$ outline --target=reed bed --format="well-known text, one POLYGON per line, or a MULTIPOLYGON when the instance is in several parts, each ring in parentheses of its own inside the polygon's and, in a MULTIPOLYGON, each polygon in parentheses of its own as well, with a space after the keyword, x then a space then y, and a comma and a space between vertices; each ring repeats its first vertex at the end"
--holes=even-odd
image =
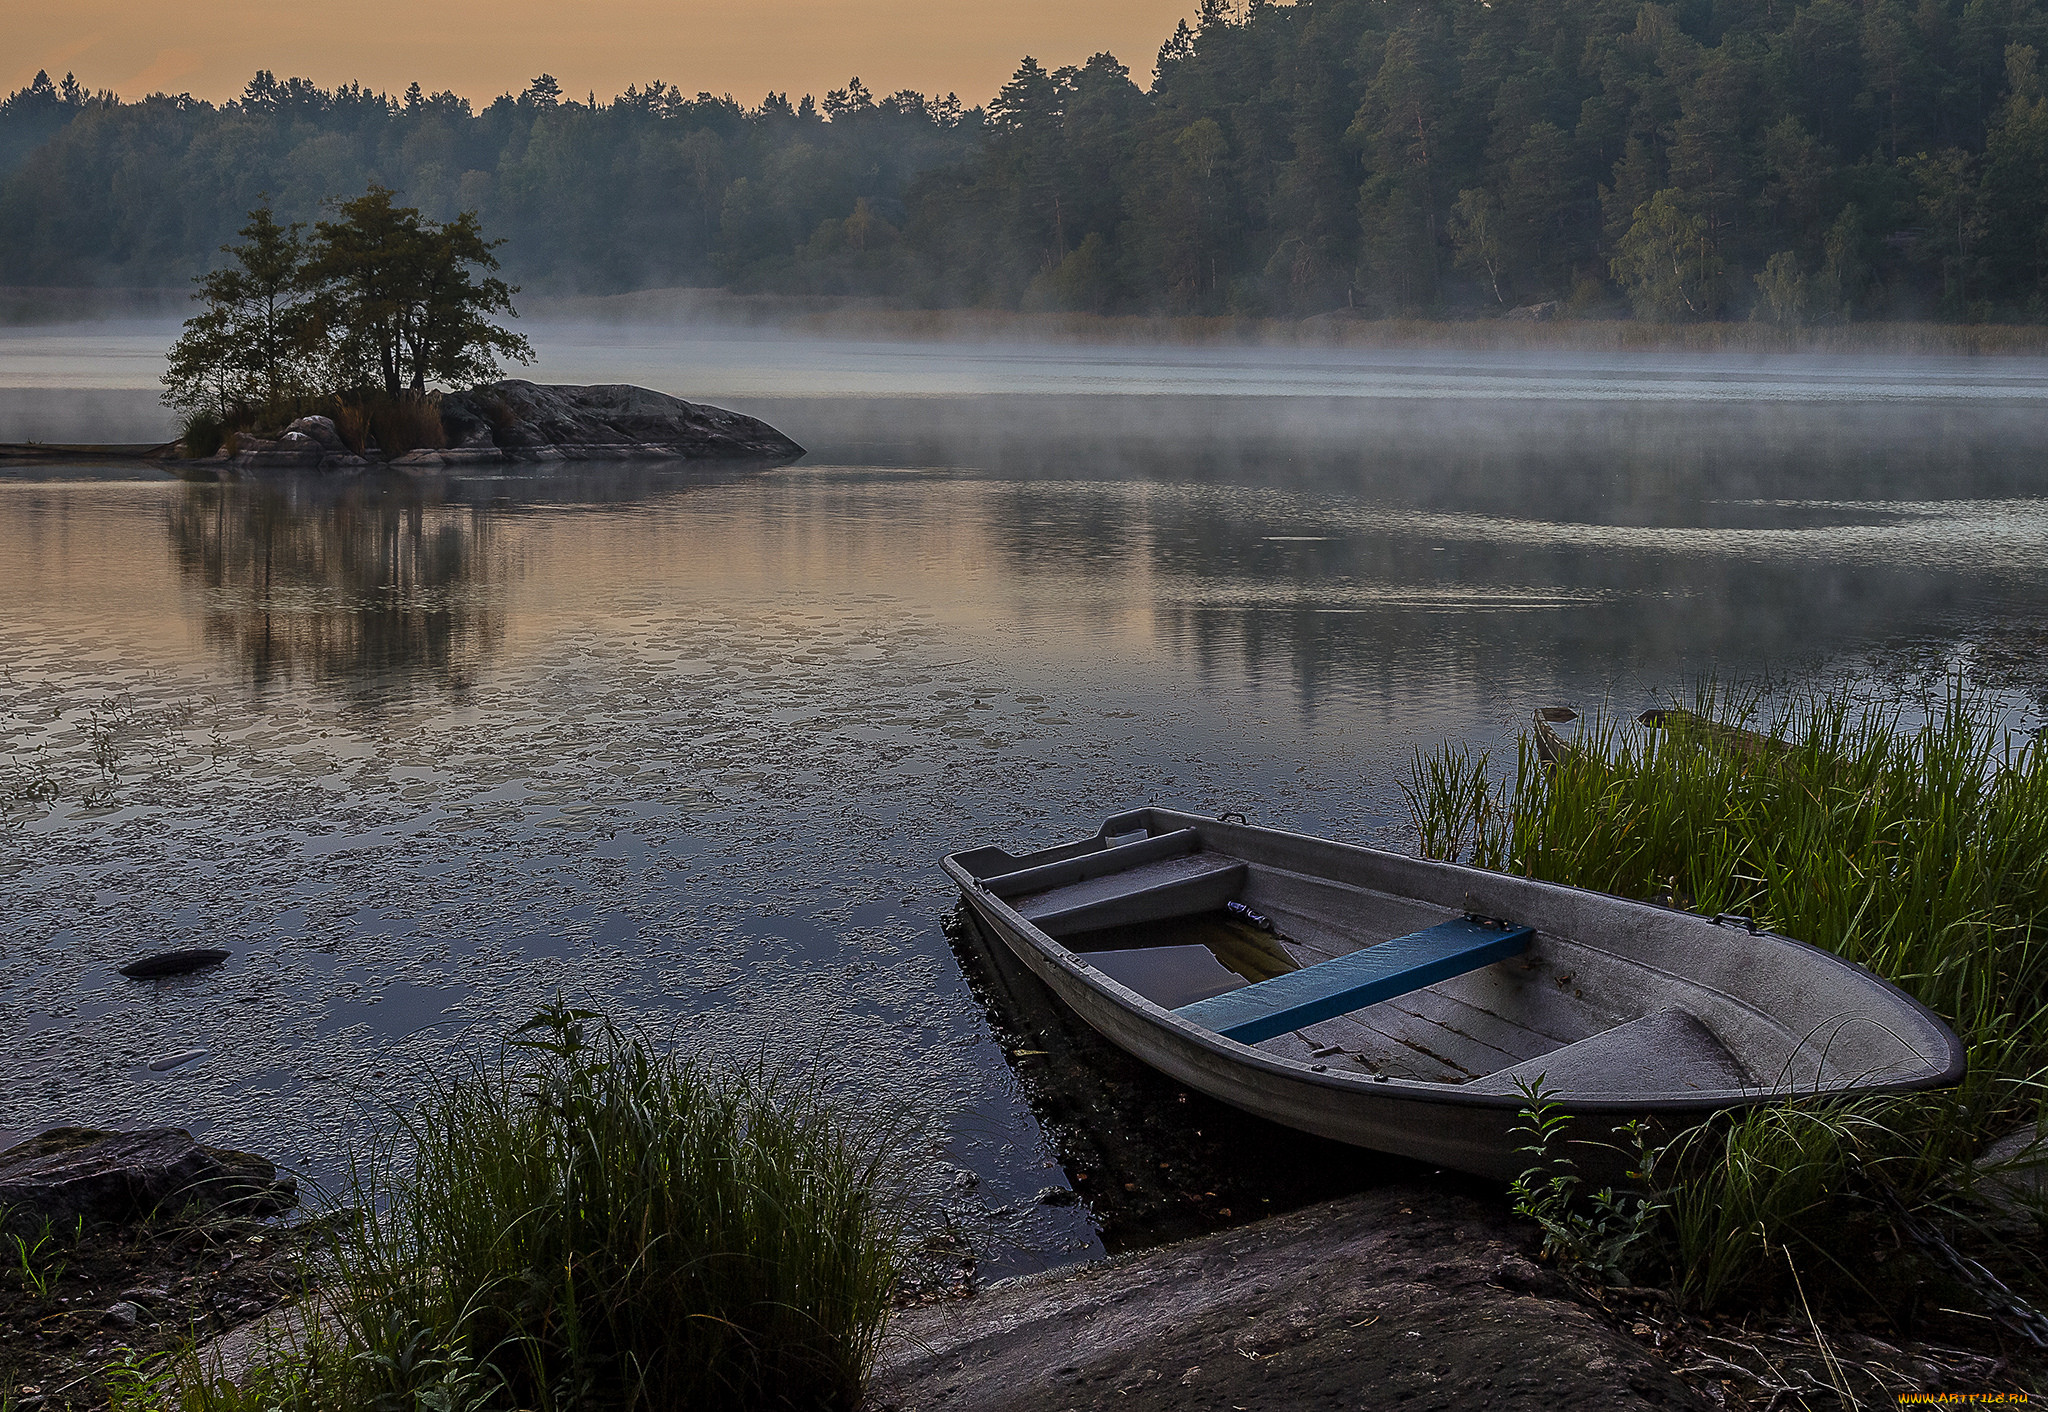
POLYGON ((905 1252, 892 1134, 836 1110, 807 1085, 725 1072, 656 1052, 596 1015, 555 1005, 521 1030, 498 1059, 474 1062, 440 1081, 394 1135, 354 1167, 319 1293, 302 1304, 309 1317, 252 1371, 225 1377, 193 1353, 131 1376, 113 1399, 116 1409, 223 1412, 256 1407, 312 1412, 362 1408, 503 1409, 852 1409, 861 1398, 905 1252))
POLYGON ((1946 1019, 1968 1046, 1970 1075, 1956 1090, 1853 1102, 1795 1102, 1723 1115, 1665 1140, 1642 1184, 1648 1238, 1635 1243, 1633 1278, 1660 1278, 1690 1309, 1729 1309, 1778 1295, 1873 1301, 1906 1319, 1932 1289, 1971 1300, 2019 1337, 2048 1338, 2030 1303, 2043 1297, 2038 1199, 2027 1192, 1986 1201, 1984 1150, 1995 1139, 2039 1126, 2048 1048, 2048 748, 2005 730, 1994 704, 1956 681, 1932 700, 1880 708, 1828 693, 1768 711, 1757 697, 1702 686, 1688 711, 1667 713, 1660 727, 1596 716, 1554 765, 1525 734, 1512 767, 1457 744, 1418 754, 1406 789, 1425 854, 1709 913, 1746 914, 1760 926, 1831 949, 1901 986, 1946 1019))

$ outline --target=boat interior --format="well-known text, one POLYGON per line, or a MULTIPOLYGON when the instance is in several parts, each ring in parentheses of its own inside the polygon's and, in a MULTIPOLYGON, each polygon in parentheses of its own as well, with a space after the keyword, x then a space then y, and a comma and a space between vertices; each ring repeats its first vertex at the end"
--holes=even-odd
MULTIPOLYGON (((1484 925, 1421 901, 1213 851, 1193 829, 1140 830, 1016 857, 995 848, 956 855, 955 861, 1018 914, 1095 970, 1194 1023, 1309 1067, 1462 1087, 1473 1093, 1514 1093, 1525 1080, 1567 1096, 1746 1091, 1780 1086, 1786 1059, 1801 1048, 1798 1035, 1759 1046, 1751 1013, 1741 1042, 1729 1043, 1716 1024, 1730 1009, 1726 994, 1647 974, 1630 976, 1626 959, 1506 921, 1484 925), (1753 1073, 1737 1049, 1777 1069, 1753 1073)), ((1808 1065, 1806 1082, 1844 1079, 1808 1065)))

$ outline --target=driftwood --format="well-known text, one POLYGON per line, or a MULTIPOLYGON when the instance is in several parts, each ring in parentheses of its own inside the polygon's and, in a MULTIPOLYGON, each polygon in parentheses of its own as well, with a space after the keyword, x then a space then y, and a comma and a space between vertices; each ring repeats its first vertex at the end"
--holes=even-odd
POLYGON ((0 443, 0 460, 44 463, 53 462, 83 462, 132 461, 151 462, 177 459, 177 443, 137 444, 30 443, 0 443))

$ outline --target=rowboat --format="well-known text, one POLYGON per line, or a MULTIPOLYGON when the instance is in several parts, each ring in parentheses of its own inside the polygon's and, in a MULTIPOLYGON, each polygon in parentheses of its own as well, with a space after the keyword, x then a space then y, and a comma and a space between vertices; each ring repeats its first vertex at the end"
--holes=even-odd
POLYGON ((1836 955, 1731 918, 1710 918, 1565 886, 1191 813, 1148 807, 1110 817, 1094 836, 1022 855, 984 846, 944 859, 971 912, 1089 1026, 1159 1072, 1236 1107, 1306 1132, 1475 1174, 1510 1178, 1529 1164, 1515 1127, 1533 1089, 1569 1111, 1590 1168, 1630 1119, 1667 1131, 1711 1113, 1808 1095, 1868 1095, 1950 1085, 1964 1074, 1964 1049, 1943 1021, 1896 987, 1836 955))
POLYGON ((1532 738, 1539 760, 1544 766, 1554 768, 1560 764, 1570 755, 1572 748, 1556 731, 1553 723, 1566 723, 1578 719, 1578 713, 1568 707, 1549 707, 1536 709, 1532 715, 1532 738))

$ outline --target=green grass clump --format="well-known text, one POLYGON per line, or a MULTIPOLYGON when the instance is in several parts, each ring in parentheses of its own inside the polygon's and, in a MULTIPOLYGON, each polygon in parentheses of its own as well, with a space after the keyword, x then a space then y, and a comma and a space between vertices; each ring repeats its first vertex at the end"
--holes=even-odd
POLYGON ((219 450, 228 433, 221 417, 215 411, 200 409, 192 412, 183 419, 176 441, 186 459, 196 459, 210 456, 219 450))
POLYGON ((1898 1305, 1939 1264, 1944 1280, 1970 1277, 1970 1262, 1928 1247, 1951 1243, 2001 1256, 2040 1294, 2037 1254, 1988 1233, 1996 1224, 1970 1196, 1976 1158, 1990 1139, 2041 1120, 2042 1077, 2048 1074, 2048 751, 2038 739, 2008 734, 1992 704, 1959 684, 1910 710, 1859 706, 1840 694, 1809 699, 1774 713, 1709 687, 1660 728, 1596 718, 1554 767, 1524 738, 1511 777, 1488 757, 1454 745, 1418 755, 1407 790, 1426 854, 1700 911, 1749 915, 1762 927, 1833 950, 1899 985, 1949 1022, 1969 1049, 1970 1075, 1953 1091, 1851 1101, 1806 1101, 1721 1116, 1674 1137, 1657 1161, 1660 1238, 1639 1248, 1693 1307, 1730 1307, 1783 1290, 1795 1248, 1809 1283, 1898 1305))
POLYGON ((171 1362, 130 1406, 223 1412, 258 1406, 317 1412, 362 1408, 510 1409, 851 1409, 861 1398, 905 1248, 890 1134, 847 1117, 803 1084, 724 1073, 652 1050, 594 1015, 554 1004, 521 1029, 499 1059, 475 1062, 439 1082, 392 1139, 355 1167, 327 1278, 311 1304, 313 1321, 261 1371, 231 1379, 207 1374, 192 1355, 171 1362))

